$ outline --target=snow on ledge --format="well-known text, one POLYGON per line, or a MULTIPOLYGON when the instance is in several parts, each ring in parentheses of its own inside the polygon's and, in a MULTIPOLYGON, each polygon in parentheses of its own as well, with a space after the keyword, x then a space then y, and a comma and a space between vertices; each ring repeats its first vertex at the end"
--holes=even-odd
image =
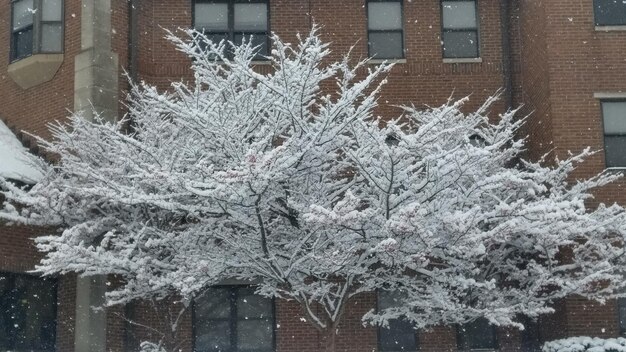
POLYGON ((626 338, 609 338, 605 339, 601 338, 595 338, 580 336, 582 337, 572 337, 545 343, 543 347, 543 352, 626 352, 626 338))
POLYGON ((21 143, 8 127, 0 120, 0 177, 19 181, 30 184, 36 183, 43 178, 44 173, 39 164, 38 158, 29 152, 21 143))

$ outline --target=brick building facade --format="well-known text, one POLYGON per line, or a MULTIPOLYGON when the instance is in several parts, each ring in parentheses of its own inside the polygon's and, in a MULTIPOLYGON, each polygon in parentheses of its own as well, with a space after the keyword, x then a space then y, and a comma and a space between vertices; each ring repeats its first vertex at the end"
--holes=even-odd
MULTIPOLYGON (((529 137, 528 157, 535 159, 548 152, 563 155, 590 147, 599 151, 578 170, 576 176, 587 177, 609 168, 626 167, 626 142, 620 137, 626 134, 626 39, 626 4, 613 0, 267 0, 244 1, 172 0, 8 0, 0 1, 0 67, 0 118, 26 146, 37 152, 29 133, 49 137, 45 124, 65 118, 68 110, 90 110, 91 105, 111 120, 123 115, 123 106, 118 102, 128 87, 124 72, 166 90, 171 82, 192 78, 188 59, 164 39, 165 31, 196 26, 234 39, 238 30, 235 16, 201 18, 202 14, 234 11, 237 2, 259 4, 266 12, 242 25, 265 26, 260 32, 274 32, 287 41, 295 40, 295 33, 307 33, 314 23, 322 25, 322 38, 330 43, 335 59, 354 46, 353 57, 384 57, 396 62, 380 100, 388 106, 408 103, 438 105, 450 98, 471 97, 468 110, 476 107, 500 88, 506 88, 501 101, 494 107, 494 114, 521 105, 521 115, 531 114, 524 131, 529 137)), ((7 345, 0 335, 0 350, 125 351, 136 349, 139 341, 156 338, 165 330, 169 343, 183 351, 203 351, 201 338, 211 338, 202 334, 201 319, 211 320, 211 313, 201 314, 198 306, 182 315, 176 332, 168 332, 167 317, 177 311, 176 304, 140 302, 98 313, 88 308, 101 302, 101 293, 115 280, 103 278, 83 279, 68 275, 46 283, 53 286, 55 303, 40 306, 55 313, 54 332, 43 345, 7 345)), ((483 326, 441 327, 394 339, 406 340, 406 347, 423 351, 448 351, 478 349, 509 351, 535 350, 543 340, 580 335, 611 337, 621 334, 618 302, 601 305, 573 297, 556 304, 556 313, 542 319, 524 332, 483 326)), ((273 329, 269 350, 314 352, 323 346, 322 336, 304 320, 297 305, 287 302, 270 302, 273 329)), ((5 282, 22 280, 40 259, 31 239, 45 230, 24 227, 0 226, 0 271, 5 282)), ((381 302, 376 296, 364 296, 353 302, 340 327, 338 345, 341 352, 390 351, 379 328, 363 327, 359 317, 381 302)), ((597 201, 626 203, 625 180, 598 191, 597 201)), ((245 293, 237 288, 227 292, 231 304, 245 293)), ((397 112, 386 106, 379 112, 384 116, 397 112)), ((23 338, 31 336, 17 328, 10 331, 23 338)), ((14 289, 0 285, 6 296, 14 289)), ((270 69, 262 62, 258 62, 259 70, 270 69)))

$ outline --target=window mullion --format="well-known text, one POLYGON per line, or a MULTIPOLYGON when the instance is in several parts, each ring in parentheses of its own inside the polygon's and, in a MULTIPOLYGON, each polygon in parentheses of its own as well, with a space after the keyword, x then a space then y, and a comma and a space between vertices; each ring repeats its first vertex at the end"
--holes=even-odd
POLYGON ((235 9, 235 5, 234 0, 230 0, 229 3, 228 8, 229 6, 228 13, 228 22, 229 40, 233 42, 234 44, 235 40, 234 36, 235 20, 235 13, 234 15, 235 9))
POLYGON ((231 311, 230 326, 231 334, 230 338, 231 344, 231 351, 238 351, 237 336, 238 336, 237 325, 237 318, 238 314, 237 309, 238 291, 237 288, 230 288, 231 293, 230 296, 231 311))
POLYGON ((41 34, 42 28, 41 23, 43 8, 42 0, 35 0, 33 3, 35 12, 33 15, 33 54, 37 54, 41 52, 41 48, 42 42, 41 44, 42 32, 41 34))

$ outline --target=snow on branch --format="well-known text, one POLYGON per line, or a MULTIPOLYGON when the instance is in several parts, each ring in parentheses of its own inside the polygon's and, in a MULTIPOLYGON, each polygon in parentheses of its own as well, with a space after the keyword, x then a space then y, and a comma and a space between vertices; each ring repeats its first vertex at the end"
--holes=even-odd
POLYGON ((250 65, 256 54, 254 46, 211 42, 202 34, 188 30, 186 40, 169 35, 179 50, 190 56, 195 79, 192 83, 176 82, 164 93, 147 84, 134 84, 128 102, 128 116, 120 122, 88 121, 75 114, 68 123, 51 126, 53 140, 40 140, 42 148, 59 156, 59 163, 32 189, 9 188, 4 192, 7 202, 0 218, 23 223, 58 226, 61 232, 36 239, 39 249, 47 254, 37 269, 45 274, 77 272, 83 275, 116 274, 126 283, 108 293, 109 305, 140 298, 163 298, 175 293, 188 302, 208 287, 232 279, 257 283, 258 294, 298 302, 317 329, 333 332, 351 298, 363 292, 396 291, 404 298, 401 305, 363 316, 366 322, 384 325, 389 319, 404 318, 419 328, 440 324, 464 323, 483 317, 493 324, 523 327, 516 319, 521 315, 534 317, 551 312, 550 302, 574 293, 601 301, 623 292, 624 244, 626 216, 621 205, 586 206, 593 190, 617 179, 620 175, 602 174, 587 180, 574 180, 571 173, 591 152, 587 150, 562 160, 535 162, 522 160, 526 140, 516 137, 523 122, 511 111, 496 116, 489 111, 497 97, 492 97, 476 112, 461 112, 466 99, 431 108, 405 107, 398 116, 377 117, 378 97, 391 66, 329 59, 329 46, 320 40, 316 30, 296 44, 287 44, 274 35, 270 73, 259 73, 250 65))

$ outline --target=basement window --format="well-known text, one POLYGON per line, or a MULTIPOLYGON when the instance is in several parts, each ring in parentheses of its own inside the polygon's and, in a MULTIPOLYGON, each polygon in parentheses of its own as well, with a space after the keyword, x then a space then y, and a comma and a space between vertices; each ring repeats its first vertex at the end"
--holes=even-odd
POLYGON ((618 301, 618 315, 619 321, 620 335, 622 336, 626 335, 626 298, 619 298, 618 301))
POLYGON ((0 350, 17 352, 36 351, 42 352, 55 351, 56 329, 57 284, 56 280, 48 278, 44 279, 30 275, 10 273, 0 273, 0 350))
POLYGON ((193 312, 194 352, 271 352, 275 351, 274 340, 274 304, 273 300, 254 294, 254 288, 247 286, 220 286, 209 289, 201 296, 194 301, 193 312))
MULTIPOLYGON (((410 323, 404 320, 395 319, 388 322, 388 327, 379 327, 378 332, 378 351, 383 352, 414 352, 418 350, 418 345, 416 335, 416 331, 410 323)), ((378 307, 379 311, 385 309, 401 305, 403 300, 403 296, 395 292, 383 291, 378 291, 378 307)))
POLYGON ((404 47, 403 43, 404 37, 403 29, 402 2, 389 0, 368 0, 367 5, 368 29, 368 48, 369 56, 375 59, 400 59, 404 58, 404 47))
POLYGON ((595 22, 596 26, 626 26, 626 2, 623 0, 593 0, 594 8, 595 22))
POLYGON ((472 322, 457 327, 457 340, 458 350, 463 351, 495 351, 497 348, 497 343, 495 327, 492 325, 484 318, 480 318, 472 322))
POLYGON ((622 168, 626 167, 626 101, 601 101, 604 129, 604 145, 606 168, 622 168))
POLYGON ((11 4, 11 43, 10 58, 11 62, 16 61, 35 54, 63 53, 63 0, 14 0, 11 4))
POLYGON ((478 58, 480 54, 479 51, 479 32, 477 11, 477 1, 455 0, 443 0, 441 4, 442 28, 442 39, 443 57, 447 59, 459 59, 478 58))
POLYGON ((193 27, 197 30, 203 32, 213 43, 218 43, 223 40, 231 41, 236 45, 240 45, 244 40, 247 42, 252 41, 252 44, 259 47, 257 59, 264 60, 269 53, 269 8, 268 0, 195 0, 194 4, 193 27))

